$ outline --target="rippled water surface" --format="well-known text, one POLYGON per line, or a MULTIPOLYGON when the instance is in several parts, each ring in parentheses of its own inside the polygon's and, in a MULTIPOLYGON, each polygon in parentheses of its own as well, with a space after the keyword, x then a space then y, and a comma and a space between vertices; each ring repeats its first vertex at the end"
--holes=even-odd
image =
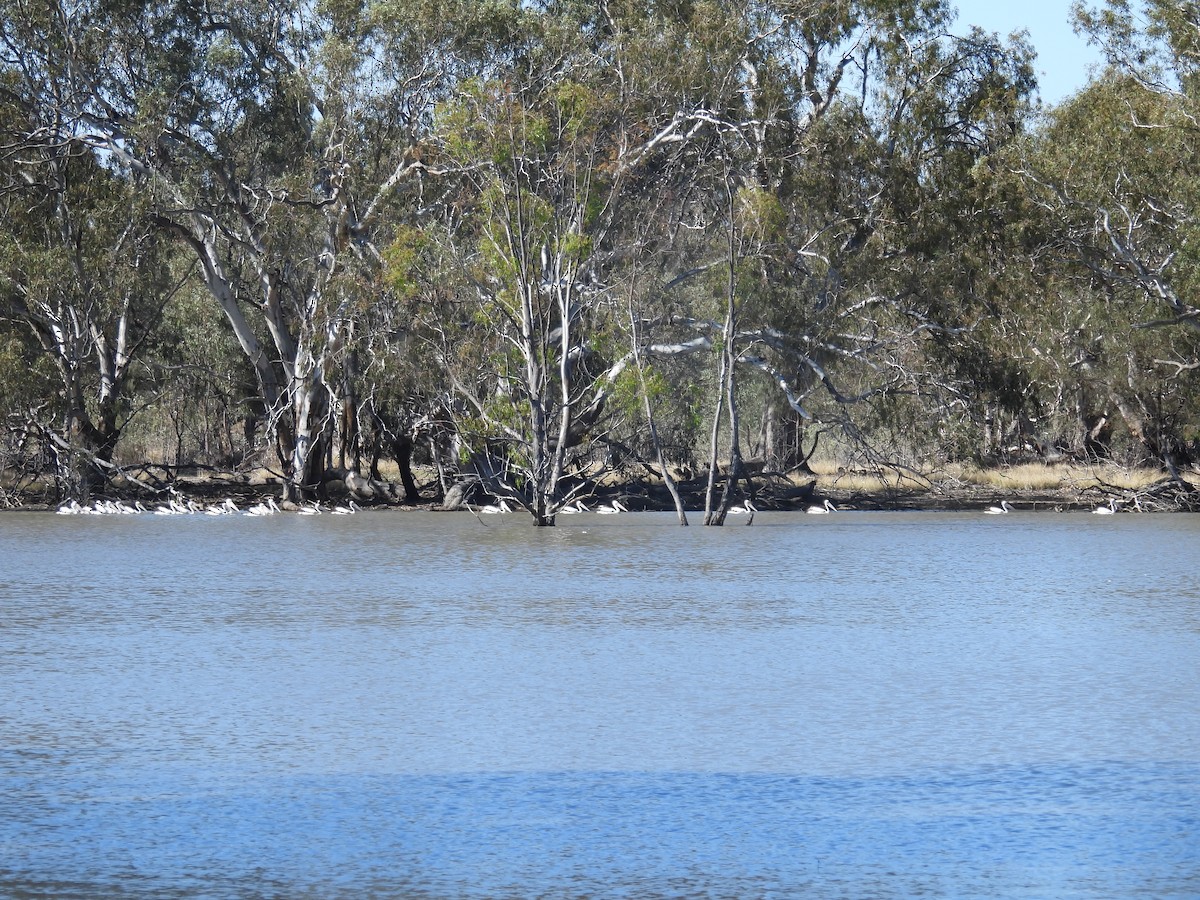
POLYGON ((752 528, 676 528, 670 515, 577 516, 538 531, 518 517, 369 512, 352 517, 72 517, 19 512, 0 516, 0 897, 255 897, 1200 897, 1200 517, 913 513, 761 514, 752 528))

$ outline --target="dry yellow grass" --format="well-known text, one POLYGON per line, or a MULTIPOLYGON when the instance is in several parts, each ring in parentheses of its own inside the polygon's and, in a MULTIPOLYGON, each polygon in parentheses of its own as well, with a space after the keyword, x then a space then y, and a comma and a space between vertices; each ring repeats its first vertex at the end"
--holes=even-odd
POLYGON ((399 481, 399 465, 394 461, 390 459, 381 459, 378 464, 378 469, 381 476, 384 480, 399 481))
MULTIPOLYGON (((1056 491, 1080 492, 1093 488, 1135 491, 1143 489, 1164 478, 1163 471, 1152 468, 1129 468, 1108 464, 1093 465, 1029 463, 991 468, 963 465, 952 465, 940 470, 921 471, 890 468, 876 472, 840 465, 834 461, 810 462, 820 488, 845 492, 866 494, 888 490, 917 490, 937 484, 956 483, 962 486, 1012 493, 1030 493, 1056 491)), ((797 476, 800 482, 812 476, 797 476)))
MULTIPOLYGON (((916 469, 886 468, 873 471, 841 465, 832 461, 810 461, 810 466, 820 486, 851 493, 870 493, 887 490, 909 490, 929 487, 932 476, 916 469)), ((794 479, 801 483, 811 480, 812 476, 796 475, 794 479)))
MULTIPOLYGON (((831 460, 810 461, 814 475, 794 474, 791 479, 797 484, 807 483, 815 476, 821 489, 864 494, 895 490, 921 490, 949 482, 1003 492, 1082 491, 1092 488, 1139 490, 1161 479, 1164 473, 1151 467, 1130 469, 1109 464, 1081 465, 1030 463, 986 469, 968 465, 953 465, 936 471, 898 468, 882 469, 876 472, 831 460)), ((647 479, 644 470, 611 471, 598 467, 592 474, 602 486, 618 486, 634 478, 647 479)), ((384 479, 398 480, 398 468, 393 461, 383 460, 379 465, 384 479)), ((437 476, 435 470, 422 468, 417 474, 419 482, 431 481, 437 476)), ((677 480, 686 476, 676 473, 677 480)))
POLYGON ((964 468, 958 476, 962 481, 999 490, 1028 491, 1063 490, 1082 491, 1091 488, 1114 488, 1124 490, 1140 490, 1161 479, 1164 475, 1160 470, 1148 468, 1127 468, 1108 464, 1086 465, 1049 465, 1042 463, 1028 463, 1018 465, 988 469, 964 468))

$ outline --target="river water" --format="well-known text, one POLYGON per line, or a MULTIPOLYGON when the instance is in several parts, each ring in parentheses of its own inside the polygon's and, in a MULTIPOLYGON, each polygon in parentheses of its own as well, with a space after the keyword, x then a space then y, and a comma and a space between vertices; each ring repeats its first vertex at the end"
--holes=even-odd
POLYGON ((552 529, 534 529, 520 516, 367 512, 351 517, 66 517, 31 512, 0 515, 0 897, 258 898, 691 897, 1200 897, 1200 516, 844 512, 829 516, 759 513, 753 527, 677 528, 671 515, 571 516, 552 529))

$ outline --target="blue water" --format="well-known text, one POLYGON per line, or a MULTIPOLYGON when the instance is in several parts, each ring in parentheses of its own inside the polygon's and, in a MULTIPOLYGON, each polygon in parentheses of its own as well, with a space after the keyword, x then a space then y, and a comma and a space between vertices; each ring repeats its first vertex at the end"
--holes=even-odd
MULTIPOLYGON (((284 775, 216 780, 190 772, 153 777, 135 773, 100 785, 14 782, 6 802, 26 806, 20 836, 10 824, 0 828, 7 854, 38 876, 36 890, 52 896, 429 896, 433 897, 566 896, 824 896, 1133 897, 1195 896, 1197 891, 1197 767, 1113 765, 1014 767, 868 778, 702 773, 526 773, 425 776, 284 775)), ((12 890, 23 881, 10 869, 0 885, 12 890)))
POLYGON ((0 519, 0 897, 1200 897, 1200 522, 1188 516, 1012 516, 1002 519, 929 514, 759 515, 754 528, 676 529, 665 516, 583 517, 551 532, 457 516, 381 514, 344 519, 75 520, 21 513, 0 519))

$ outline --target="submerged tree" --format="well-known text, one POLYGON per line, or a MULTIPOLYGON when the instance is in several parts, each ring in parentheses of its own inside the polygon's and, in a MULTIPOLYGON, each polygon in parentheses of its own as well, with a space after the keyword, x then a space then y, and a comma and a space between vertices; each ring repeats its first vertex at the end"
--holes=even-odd
MULTIPOLYGON (((584 489, 573 461, 593 440, 615 381, 626 369, 628 358, 621 348, 622 303, 610 289, 621 265, 624 245, 620 225, 647 201, 645 191, 662 156, 710 126, 711 113, 700 98, 657 97, 630 71, 629 42, 644 39, 657 22, 652 18, 623 19, 587 5, 551 4, 524 7, 523 36, 498 72, 464 83, 438 116, 439 168, 460 173, 445 216, 427 228, 422 240, 438 248, 436 256, 455 269, 451 294, 427 284, 418 292, 445 305, 426 305, 430 333, 461 408, 455 428, 489 490, 528 509, 537 525, 552 524, 556 513, 584 489)), ((396 247, 395 281, 406 283, 419 273, 402 247, 396 247)))

